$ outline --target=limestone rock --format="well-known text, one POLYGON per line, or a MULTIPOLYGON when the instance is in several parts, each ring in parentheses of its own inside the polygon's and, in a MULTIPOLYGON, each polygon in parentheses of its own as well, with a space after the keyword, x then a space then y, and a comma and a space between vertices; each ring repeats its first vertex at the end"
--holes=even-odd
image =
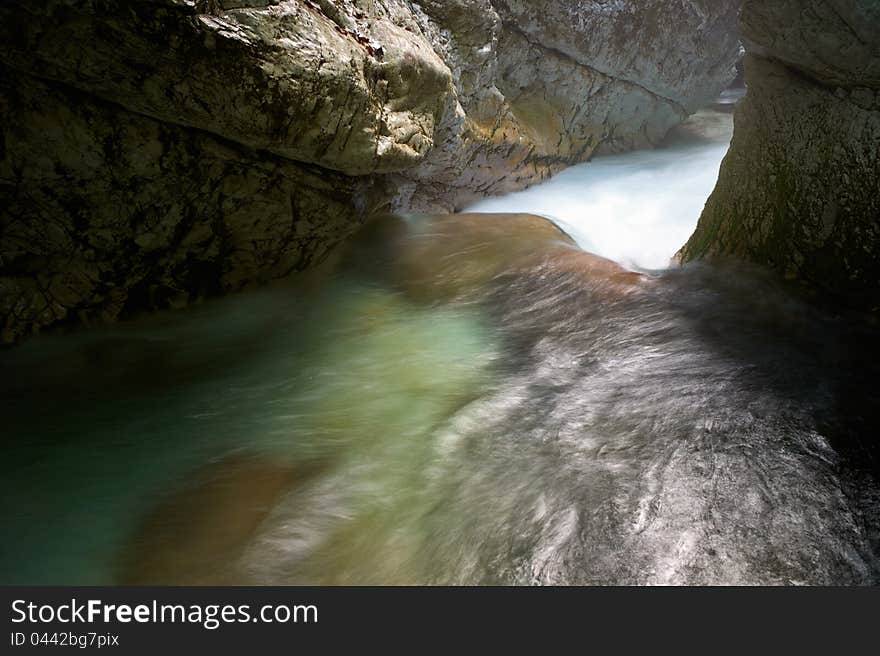
POLYGON ((736 21, 740 3, 711 0, 642 0, 638 2, 606 2, 594 0, 582 0, 574 2, 548 2, 536 0, 499 0, 497 4, 506 26, 522 35, 526 40, 573 62, 638 88, 647 94, 666 100, 690 113, 716 98, 716 80, 733 80, 735 60, 731 56, 738 46, 738 35, 731 27, 736 21))
POLYGON ((80 0, 58 2, 9 2, 0 9, 2 56, 8 65, 41 78, 58 80, 140 114, 216 134, 247 146, 268 150, 285 157, 354 175, 403 169, 417 163, 431 147, 435 121, 442 116, 448 96, 454 96, 450 72, 425 40, 387 20, 378 20, 362 35, 348 32, 307 2, 280 2, 239 7, 242 3, 222 3, 233 8, 214 14, 197 13, 197 3, 172 0, 140 0, 96 3, 80 0), (381 43, 381 53, 369 44, 381 43))
POLYGON ((601 151, 656 144, 668 129, 729 82, 738 52, 733 17, 741 0, 667 0, 575 3, 547 0, 7 0, 0 4, 0 323, 3 342, 14 341, 50 325, 110 320, 145 310, 178 305, 284 275, 312 265, 370 215, 390 210, 448 212, 481 195, 520 189, 601 151))
POLYGON ((73 91, 7 73, 0 80, 0 147, 0 334, 5 342, 16 341, 40 327, 58 323, 100 323, 150 308, 184 305, 208 295, 237 290, 250 283, 271 280, 319 263, 331 245, 357 228, 366 213, 370 190, 363 188, 366 181, 324 171, 215 139, 209 135, 128 112, 73 91))
POLYGON ((748 53, 746 61, 747 96, 736 111, 733 144, 722 166, 719 182, 708 202, 697 229, 681 253, 683 261, 728 254, 768 265, 788 278, 804 283, 808 287, 871 310, 880 307, 880 79, 880 7, 867 0, 821 0, 769 3, 748 0, 743 6, 742 29, 748 53))

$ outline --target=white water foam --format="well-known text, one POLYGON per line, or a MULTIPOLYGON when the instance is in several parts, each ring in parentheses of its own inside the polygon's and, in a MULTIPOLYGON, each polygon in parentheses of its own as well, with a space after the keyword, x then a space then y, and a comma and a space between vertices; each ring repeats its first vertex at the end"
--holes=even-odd
POLYGON ((716 183, 720 164, 728 148, 732 131, 732 117, 728 114, 706 111, 697 114, 672 134, 664 146, 655 150, 600 157, 590 162, 571 167, 546 182, 523 191, 479 201, 463 211, 471 212, 534 213, 549 218, 566 231, 585 250, 608 258, 632 269, 660 269, 668 267, 671 259, 692 234, 705 203, 716 183))

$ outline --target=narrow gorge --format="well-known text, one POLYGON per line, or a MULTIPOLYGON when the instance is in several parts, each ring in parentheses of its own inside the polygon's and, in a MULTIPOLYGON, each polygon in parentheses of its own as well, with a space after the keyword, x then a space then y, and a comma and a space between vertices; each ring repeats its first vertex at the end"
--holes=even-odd
POLYGON ((880 392, 880 326, 880 4, 867 0, 5 0, 0 10, 0 406, 4 419, 1 491, 9 539, 0 546, 0 583, 88 585, 875 585, 880 582, 880 392))
POLYGON ((3 340, 11 343, 54 323, 95 324, 157 308, 182 306, 204 297, 279 278, 314 265, 370 217, 389 212, 448 212, 478 197, 523 188, 594 154, 657 144, 670 128, 713 98, 731 81, 739 46, 735 28, 737 3, 655 2, 581 11, 565 2, 511 3, 483 1, 249 2, 21 0, 0 7, 3 111, 0 295, 3 340))

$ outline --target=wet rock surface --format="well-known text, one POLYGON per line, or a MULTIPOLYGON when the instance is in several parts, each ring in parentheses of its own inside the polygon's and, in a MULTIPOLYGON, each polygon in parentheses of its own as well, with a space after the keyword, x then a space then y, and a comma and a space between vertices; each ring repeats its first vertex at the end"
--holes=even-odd
POLYGON ((117 108, 69 89, 51 87, 34 80, 8 76, 3 80, 4 104, 0 111, 5 130, 5 157, 0 164, 0 203, 0 329, 4 343, 19 340, 41 326, 63 323, 97 324, 157 307, 179 307, 204 298, 289 274, 317 263, 340 237, 356 229, 363 215, 357 204, 370 196, 359 180, 262 153, 117 108))
POLYGON ((0 493, 9 501, 4 520, 16 539, 0 542, 0 580, 5 583, 492 584, 876 584, 880 578, 880 460, 875 437, 879 423, 877 326, 837 318, 792 296, 771 273, 751 267, 698 264, 648 275, 637 275, 567 244, 555 227, 535 216, 505 217, 517 226, 506 243, 496 242, 497 216, 403 218, 347 245, 353 250, 313 289, 300 288, 301 277, 264 289, 77 335, 45 336, 0 353, 0 409, 5 420, 6 457, 0 460, 0 493), (414 260, 434 275, 410 277, 414 260))
POLYGON ((571 3, 541 2, 358 0, 137 0, 130 2, 70 0, 12 1, 0 6, 0 80, 3 86, 0 185, 0 320, 3 342, 16 341, 46 326, 110 320, 148 309, 186 303, 309 267, 374 212, 388 210, 449 211, 478 196, 522 188, 596 152, 654 144, 703 99, 720 91, 731 78, 737 50, 733 16, 739 3, 676 2, 665 15, 660 3, 577 3, 578 21, 571 3))
POLYGON ((696 231, 682 251, 685 260, 730 255, 767 265, 823 295, 874 311, 880 307, 880 80, 880 9, 875 3, 864 0, 815 0, 811 2, 745 2, 740 23, 747 49, 746 69, 747 95, 736 111, 734 137, 715 190, 709 200, 696 231))

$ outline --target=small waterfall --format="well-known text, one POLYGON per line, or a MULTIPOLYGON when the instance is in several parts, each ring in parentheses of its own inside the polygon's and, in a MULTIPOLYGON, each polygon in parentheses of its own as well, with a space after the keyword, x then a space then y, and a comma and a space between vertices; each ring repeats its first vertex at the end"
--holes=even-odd
POLYGON ((717 180, 719 167, 728 147, 732 133, 732 114, 705 109, 672 132, 662 146, 655 150, 600 157, 590 162, 569 168, 548 181, 523 191, 480 201, 465 210, 469 212, 532 213, 551 219, 572 236, 582 249, 611 259, 629 268, 649 270, 666 268, 674 255, 692 234, 704 205, 717 180))

